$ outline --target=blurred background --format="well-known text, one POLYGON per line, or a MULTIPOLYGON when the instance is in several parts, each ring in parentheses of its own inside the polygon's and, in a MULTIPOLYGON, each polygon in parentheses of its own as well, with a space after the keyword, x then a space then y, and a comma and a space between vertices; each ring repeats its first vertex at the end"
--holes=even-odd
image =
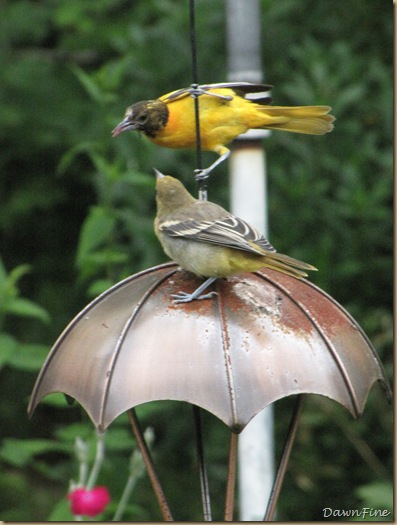
MULTIPOLYGON (((79 405, 69 407, 60 395, 51 396, 41 403, 30 422, 25 411, 37 374, 53 342, 71 319, 96 295, 129 275, 167 260, 152 230, 155 211, 153 166, 181 179, 194 194, 197 190, 192 176, 196 153, 159 148, 132 132, 112 140, 110 133, 131 103, 156 97, 192 83, 189 31, 189 4, 187 0, 3 0, 0 5, 0 400, 0 517, 5 521, 71 520, 66 499, 69 481, 78 477, 78 464, 74 454, 74 437, 83 436, 94 454, 94 428, 79 405)), ((273 85, 274 105, 330 104, 337 119, 334 132, 321 138, 275 132, 264 141, 268 164, 269 238, 278 250, 316 265, 320 271, 309 278, 341 303, 356 319, 372 341, 391 380, 392 372, 393 95, 393 4, 382 0, 336 0, 327 3, 314 0, 261 0, 264 81, 273 85)), ((308 396, 278 508, 279 520, 323 520, 323 507, 343 509, 369 507, 392 510, 392 410, 378 384, 371 391, 363 417, 356 422, 339 404, 318 396, 308 396)), ((153 453, 176 520, 202 520, 193 427, 188 405, 166 402, 139 407, 143 427, 152 426, 155 434, 153 453)), ((226 81, 225 0, 196 0, 199 77, 201 84, 226 81)), ((108 486, 114 501, 102 519, 110 519, 128 476, 127 462, 134 443, 124 414, 111 426, 106 438, 107 456, 99 481, 108 486)), ((204 422, 214 519, 222 519, 227 462, 227 427, 207 413, 204 422)), ((137 483, 124 519, 132 521, 150 521, 162 519, 146 476, 137 483)), ((209 199, 229 208, 227 166, 225 162, 211 178, 209 199)), ((279 456, 289 420, 292 399, 285 399, 275 403, 276 451, 279 456)), ((204 166, 215 160, 213 154, 204 154, 204 166)))

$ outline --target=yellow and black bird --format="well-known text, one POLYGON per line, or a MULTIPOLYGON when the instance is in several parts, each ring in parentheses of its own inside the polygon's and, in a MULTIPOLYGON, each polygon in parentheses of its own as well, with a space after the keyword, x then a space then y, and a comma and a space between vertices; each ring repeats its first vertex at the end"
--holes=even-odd
POLYGON ((208 298, 213 294, 201 295, 204 290, 218 278, 228 277, 242 271, 251 272, 266 267, 299 278, 307 277, 306 270, 317 270, 313 266, 277 252, 261 233, 241 219, 236 217, 218 205, 208 201, 195 199, 186 189, 180 181, 170 176, 166 176, 155 170, 157 178, 156 187, 157 215, 155 219, 155 232, 166 254, 184 269, 207 279, 200 287, 191 294, 181 292, 173 296, 176 303, 208 298))
POLYGON ((249 100, 250 95, 268 92, 272 86, 240 82, 203 85, 197 89, 185 88, 174 91, 155 100, 140 101, 128 107, 124 118, 112 132, 114 138, 124 131, 135 130, 142 133, 155 144, 171 148, 194 148, 196 144, 196 126, 193 96, 198 96, 199 104, 200 132, 201 146, 203 150, 214 152, 221 156, 211 166, 201 171, 201 177, 207 176, 214 167, 227 158, 231 151, 225 146, 238 136, 251 129, 262 129, 281 130, 298 133, 321 135, 332 131, 335 118, 329 114, 331 108, 327 106, 300 106, 294 107, 270 106, 272 99, 268 96, 249 100))

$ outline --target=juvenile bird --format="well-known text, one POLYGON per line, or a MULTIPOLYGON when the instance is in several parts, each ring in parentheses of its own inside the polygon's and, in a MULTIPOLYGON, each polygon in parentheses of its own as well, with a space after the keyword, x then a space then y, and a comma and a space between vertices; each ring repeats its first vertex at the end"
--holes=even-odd
POLYGON ((288 107, 269 106, 272 100, 269 96, 251 100, 246 97, 250 95, 267 92, 272 88, 268 85, 245 83, 221 83, 200 86, 196 89, 184 88, 162 96, 158 99, 138 102, 128 107, 124 118, 111 133, 114 138, 124 131, 135 130, 144 134, 155 144, 171 148, 194 148, 196 144, 196 126, 193 96, 198 96, 199 105, 201 149, 214 152, 221 156, 214 163, 204 170, 200 170, 200 177, 207 177, 211 170, 230 155, 230 150, 225 146, 239 135, 251 129, 261 129, 282 130, 292 132, 319 135, 332 131, 335 118, 327 113, 332 109, 328 106, 310 106, 288 107))
POLYGON ((299 278, 307 277, 305 270, 317 270, 313 266, 277 252, 261 233, 241 219, 236 217, 215 203, 194 198, 186 189, 180 181, 170 176, 165 176, 155 169, 157 178, 156 187, 157 215, 155 219, 155 232, 166 254, 183 268, 199 276, 208 278, 200 287, 191 294, 183 292, 173 295, 175 303, 207 298, 213 294, 200 295, 217 278, 227 277, 242 271, 251 272, 266 267, 299 278))

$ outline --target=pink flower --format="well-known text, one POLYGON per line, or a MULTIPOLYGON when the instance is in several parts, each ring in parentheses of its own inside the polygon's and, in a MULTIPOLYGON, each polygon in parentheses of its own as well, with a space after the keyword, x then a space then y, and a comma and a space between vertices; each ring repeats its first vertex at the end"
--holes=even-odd
POLYGON ((103 512, 110 501, 110 496, 107 488, 103 486, 99 486, 87 491, 87 488, 78 488, 72 491, 68 496, 68 498, 71 502, 71 512, 76 515, 94 517, 103 512))

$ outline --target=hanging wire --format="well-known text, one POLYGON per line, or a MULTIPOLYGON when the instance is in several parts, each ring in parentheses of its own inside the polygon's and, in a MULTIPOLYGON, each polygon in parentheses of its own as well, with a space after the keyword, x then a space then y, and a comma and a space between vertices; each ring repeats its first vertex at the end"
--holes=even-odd
MULTIPOLYGON (((195 26, 195 7, 194 0, 190 0, 190 31, 192 62, 192 95, 194 99, 196 139, 196 153, 197 169, 202 170, 202 157, 199 112, 198 74, 197 61, 196 33, 195 26)), ((193 408, 193 414, 196 432, 196 439, 199 467, 202 502, 204 518, 205 521, 212 521, 207 471, 204 454, 200 408, 194 405, 193 408)), ((207 184, 205 178, 198 178, 199 191, 199 200, 207 200, 207 184)))
POLYGON ((293 444, 295 439, 302 410, 302 407, 304 396, 303 394, 298 394, 296 400, 295 405, 288 430, 287 435, 276 476, 270 497, 268 502, 268 506, 263 521, 274 521, 274 514, 284 478, 293 444))
POLYGON ((154 465, 152 458, 138 419, 135 411, 132 407, 128 412, 129 419, 136 442, 141 453, 155 494, 163 517, 163 521, 174 521, 166 498, 158 477, 154 465))
POLYGON ((224 517, 224 521, 233 521, 233 515, 235 496, 236 475, 237 465, 238 443, 238 435, 233 432, 230 432, 229 460, 228 465, 228 471, 226 491, 225 508, 224 517))
POLYGON ((199 468, 202 503, 203 509, 204 521, 212 521, 212 514, 210 501, 208 480, 203 447, 203 438, 201 418, 201 409, 197 406, 193 404, 193 415, 195 424, 196 436, 196 444, 199 468))
MULTIPOLYGON (((194 99, 195 119, 196 141, 196 158, 197 170, 202 170, 202 155, 200 129, 199 110, 199 96, 198 89, 199 85, 198 80, 197 53, 196 41, 195 18, 195 9, 194 0, 190 0, 190 37, 191 43, 192 65, 192 95, 194 99)), ((198 191, 200 200, 207 200, 207 183, 206 178, 197 178, 199 187, 198 191)))

